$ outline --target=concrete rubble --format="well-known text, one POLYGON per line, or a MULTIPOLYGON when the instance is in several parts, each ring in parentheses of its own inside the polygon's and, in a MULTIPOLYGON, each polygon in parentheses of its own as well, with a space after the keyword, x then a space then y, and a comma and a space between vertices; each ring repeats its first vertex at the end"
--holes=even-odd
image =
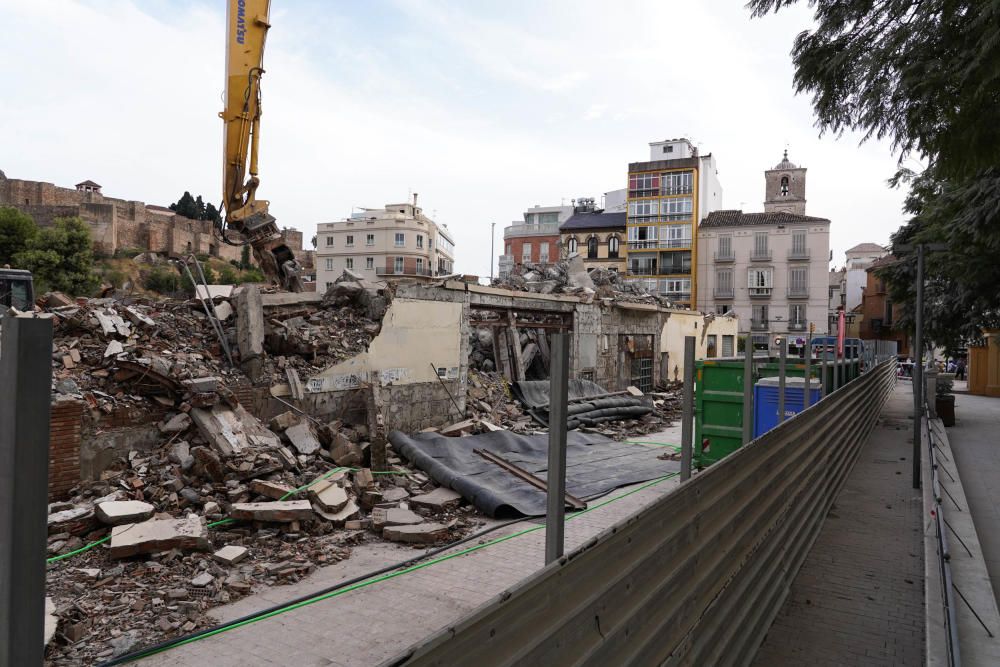
POLYGON ((623 280, 617 272, 599 268, 587 270, 580 254, 574 254, 570 258, 561 260, 553 264, 538 265, 528 262, 516 264, 508 276, 494 279, 491 286, 504 289, 543 294, 560 294, 579 297, 587 302, 597 299, 610 299, 635 303, 646 303, 670 306, 669 300, 649 294, 639 283, 623 280))

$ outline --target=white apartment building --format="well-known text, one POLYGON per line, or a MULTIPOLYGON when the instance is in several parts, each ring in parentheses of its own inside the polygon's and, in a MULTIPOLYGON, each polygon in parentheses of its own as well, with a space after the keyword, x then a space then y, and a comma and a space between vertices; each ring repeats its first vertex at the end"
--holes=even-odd
POLYGON ((414 193, 412 202, 385 205, 383 209, 364 209, 341 221, 317 224, 316 272, 317 291, 324 291, 347 269, 371 279, 414 278, 425 279, 453 273, 454 253, 454 242, 446 227, 438 224, 423 214, 414 193))
POLYGON ((829 219, 805 215, 805 169, 788 162, 787 156, 773 169, 765 171, 766 187, 765 213, 747 213, 737 210, 712 211, 700 224, 698 238, 698 308, 703 311, 721 313, 735 312, 739 318, 741 334, 752 333, 755 349, 774 349, 774 337, 787 334, 795 351, 797 341, 806 337, 811 323, 817 334, 827 333, 829 273, 829 219))

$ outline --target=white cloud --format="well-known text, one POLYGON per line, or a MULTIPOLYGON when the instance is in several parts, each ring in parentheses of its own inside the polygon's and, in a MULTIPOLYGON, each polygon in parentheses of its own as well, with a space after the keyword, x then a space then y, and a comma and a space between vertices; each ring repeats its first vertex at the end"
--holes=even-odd
MULTIPOLYGON (((301 228, 309 239, 317 222, 343 217, 354 205, 375 206, 404 199, 412 190, 456 235, 459 271, 489 274, 489 222, 505 225, 530 205, 555 203, 624 186, 627 162, 645 159, 648 141, 687 134, 717 156, 727 206, 760 210, 764 170, 777 162, 787 142, 792 159, 809 167, 809 213, 831 217, 837 253, 861 241, 884 242, 901 221, 900 195, 884 186, 895 162, 881 143, 858 147, 856 137, 818 139, 808 99, 791 95, 791 39, 809 20, 804 8, 751 23, 745 10, 731 3, 555 2, 473 7, 430 0, 401 0, 316 14, 300 3, 275 5, 265 61, 260 195, 269 199, 280 224, 301 228)), ((0 0, 6 29, 0 59, 13 65, 0 69, 0 166, 9 176, 68 184, 92 177, 111 195, 164 204, 188 189, 219 200, 224 39, 222 3, 142 5, 124 0, 105 2, 0 0)))

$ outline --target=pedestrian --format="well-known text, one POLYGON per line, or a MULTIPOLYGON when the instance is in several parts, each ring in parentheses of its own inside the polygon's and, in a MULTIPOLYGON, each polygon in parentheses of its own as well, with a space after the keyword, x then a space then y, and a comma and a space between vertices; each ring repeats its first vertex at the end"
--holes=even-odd
POLYGON ((954 359, 950 359, 947 363, 947 372, 950 373, 955 373, 956 371, 956 363, 954 359))
POLYGON ((956 376, 958 380, 965 381, 966 365, 966 361, 964 358, 960 358, 956 365, 956 376))

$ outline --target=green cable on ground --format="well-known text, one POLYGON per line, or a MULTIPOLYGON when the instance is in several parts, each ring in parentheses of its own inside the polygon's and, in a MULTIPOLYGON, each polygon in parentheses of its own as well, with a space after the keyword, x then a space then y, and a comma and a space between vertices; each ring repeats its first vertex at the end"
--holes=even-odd
POLYGON ((50 564, 54 562, 59 561, 84 552, 111 539, 111 535, 107 535, 107 536, 89 544, 67 553, 46 559, 46 563, 50 564))
MULTIPOLYGON (((181 641, 171 646, 137 655, 135 659, 141 659, 210 637, 316 603, 407 574, 443 562, 447 561, 544 528, 546 524, 542 523, 514 533, 477 545, 390 573, 354 584, 256 617, 181 641)), ((672 473, 647 483, 637 488, 573 514, 566 518, 567 521, 653 486, 680 474, 672 473)))
POLYGON ((289 497, 301 491, 306 489, 338 472, 350 470, 348 468, 342 467, 338 467, 331 470, 323 475, 304 485, 290 491, 278 499, 279 501, 283 501, 289 497))

